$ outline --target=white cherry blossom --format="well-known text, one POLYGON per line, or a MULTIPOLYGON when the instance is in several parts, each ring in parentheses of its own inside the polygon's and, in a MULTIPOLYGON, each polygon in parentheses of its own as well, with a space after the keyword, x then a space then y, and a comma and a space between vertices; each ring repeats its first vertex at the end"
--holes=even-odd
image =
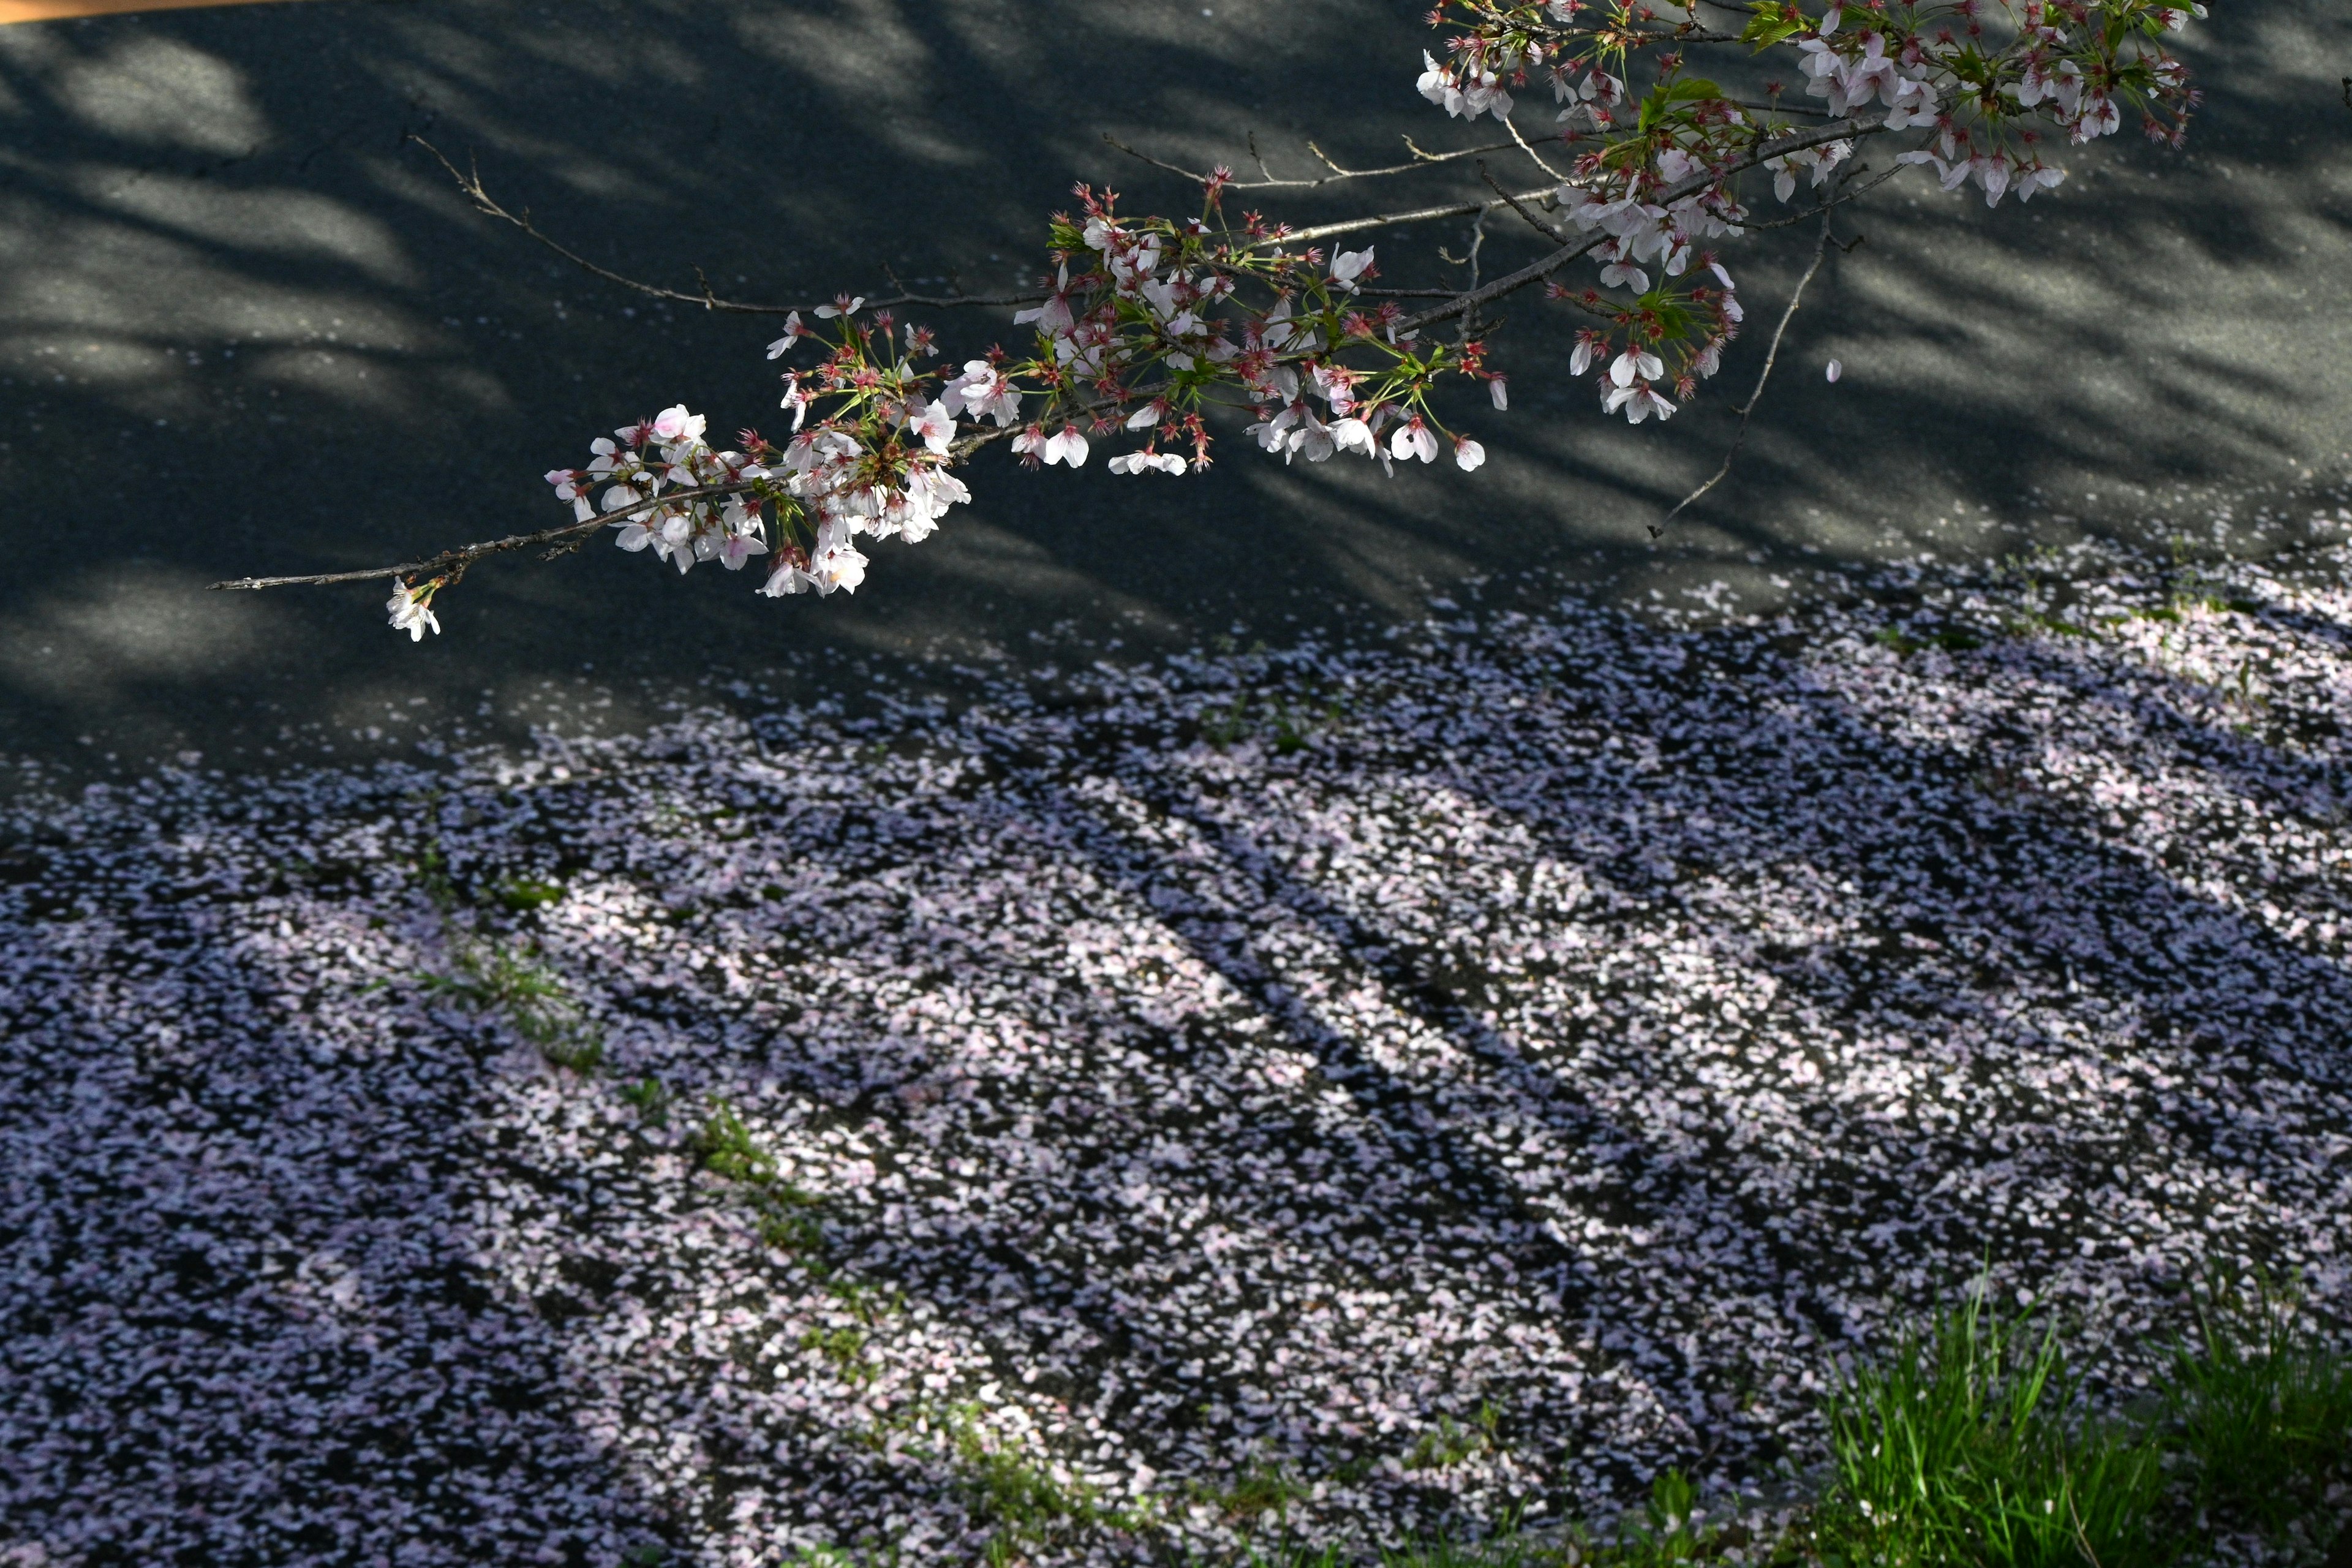
POLYGON ((1333 282, 1349 293, 1355 293, 1359 287, 1358 279, 1373 272, 1375 247, 1368 247, 1361 251, 1342 251, 1332 257, 1331 272, 1333 282))
POLYGON ((1186 460, 1179 455, 1147 450, 1114 456, 1107 464, 1111 472, 1122 474, 1139 474, 1149 471, 1157 471, 1175 475, 1182 475, 1187 469, 1186 460))
POLYGON ((391 628, 408 632, 412 642, 421 641, 426 630, 438 634, 441 629, 438 621, 429 607, 430 590, 421 597, 408 584, 394 579, 391 596, 386 605, 391 628))
POLYGON ((1675 413, 1677 406, 1644 382, 1638 382, 1629 385, 1618 385, 1612 388, 1603 399, 1604 411, 1612 413, 1622 411, 1630 424, 1641 425, 1654 411, 1662 421, 1675 413))
POLYGON ((1419 416, 1413 416, 1394 432, 1389 443, 1390 456, 1401 460, 1416 458, 1424 464, 1433 461, 1439 450, 1436 437, 1419 416))

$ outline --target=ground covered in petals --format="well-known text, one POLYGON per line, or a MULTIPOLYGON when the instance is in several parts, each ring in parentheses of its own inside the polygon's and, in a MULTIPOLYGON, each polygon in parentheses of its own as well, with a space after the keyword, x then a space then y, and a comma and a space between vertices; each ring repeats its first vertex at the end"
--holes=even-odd
POLYGON ((2341 546, 2278 564, 2154 571, 2095 552, 1997 580, 1913 568, 1801 613, 1675 625, 1567 601, 1444 616, 1369 647, 1227 654, 976 685, 976 700, 900 703, 881 715, 690 713, 659 733, 256 782, 183 773, 12 810, 0 879, 0 1563, 772 1563, 816 1547, 920 1563, 1219 1559, 1277 1534, 1349 1544, 1613 1510, 1665 1463, 1751 1489, 1818 1461, 1823 1380, 1983 1267, 2078 1326, 2096 1399, 2126 1405, 2182 1323, 2181 1279, 2216 1257, 2297 1272, 2324 1319, 2352 1309, 2343 1216, 2352 1211, 2351 598, 2341 546))

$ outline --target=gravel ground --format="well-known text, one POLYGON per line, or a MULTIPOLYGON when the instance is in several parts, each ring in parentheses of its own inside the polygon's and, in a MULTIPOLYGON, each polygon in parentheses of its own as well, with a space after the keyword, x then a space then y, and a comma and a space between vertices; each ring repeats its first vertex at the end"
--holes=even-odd
POLYGON ((1641 619, 1517 585, 1369 647, 1212 653, 1139 668, 969 674, 974 700, 898 704, 882 716, 696 711, 637 738, 546 737, 534 756, 430 746, 417 764, 232 782, 193 770, 13 808, 0 858, 0 1563, 777 1563, 818 1546, 945 1564, 998 1549, 1045 1564, 1222 1552, 1281 1527, 1323 1541, 1610 1512, 1665 1462, 1748 1487, 1815 1459, 1822 1380, 1979 1268, 2080 1324, 2098 1398, 2126 1402, 2180 1321, 2181 1277, 2211 1257, 2296 1270, 2330 1321, 2351 1309, 2352 1055, 2347 1057, 2352 605, 2340 527, 2269 564, 2158 571, 2091 550, 1997 582, 1917 564, 1809 610, 1758 618, 1722 600, 1641 619))

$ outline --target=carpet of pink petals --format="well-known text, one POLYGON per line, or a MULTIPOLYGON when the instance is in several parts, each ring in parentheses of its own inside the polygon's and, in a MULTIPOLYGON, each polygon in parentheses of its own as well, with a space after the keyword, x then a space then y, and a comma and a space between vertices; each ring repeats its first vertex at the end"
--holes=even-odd
POLYGON ((1769 616, 1664 625, 1566 600, 1540 612, 1462 609, 1382 640, 1000 679, 966 705, 910 700, 882 714, 692 712, 656 733, 258 780, 183 772, 12 809, 0 876, 0 1563, 260 1564, 782 1563, 813 1548, 914 1564, 976 1562, 1224 1561, 1251 1538, 1358 1542, 1612 1511, 1667 1462, 1739 1488, 1816 1464, 1824 1380, 1979 1270, 2074 1324, 2099 1401, 2126 1405, 2182 1324, 2182 1278, 2213 1258, 2297 1272, 2324 1320, 2352 1308, 2351 605, 2341 547, 2282 568, 2228 567, 2190 601, 2116 560, 2078 572, 2066 634, 2020 625, 2016 593, 1916 567, 1885 595, 1769 616), (501 1013, 427 984, 466 952, 502 952, 558 976, 606 1052, 593 1075, 544 1061, 501 1013), (700 1167, 690 1136, 723 1097, 815 1223, 766 1240, 749 1188, 700 1167), (666 1121, 622 1091, 652 1079, 671 1097, 666 1121), (536 882, 561 896, 518 912, 498 892, 536 882), (1936 647, 1936 626, 1975 626, 1982 646, 1936 647))

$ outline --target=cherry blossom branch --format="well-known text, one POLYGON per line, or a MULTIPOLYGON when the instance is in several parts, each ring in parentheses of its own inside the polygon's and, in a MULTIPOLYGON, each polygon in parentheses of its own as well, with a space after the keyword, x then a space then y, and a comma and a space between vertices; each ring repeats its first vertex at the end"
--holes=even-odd
MULTIPOLYGON (((364 569, 321 574, 242 578, 211 583, 208 590, 245 591, 297 585, 324 585, 434 574, 453 585, 471 564, 482 558, 551 544, 550 559, 577 548, 577 542, 601 529, 619 526, 629 518, 686 502, 717 500, 750 493, 770 481, 747 479, 740 481, 676 489, 602 512, 593 517, 528 533, 455 547, 425 559, 364 569)), ((982 428, 957 439, 947 451, 950 462, 961 462, 984 447, 1019 434, 1018 427, 982 428)), ((1078 407, 1080 414, 1100 413, 1102 405, 1090 402, 1078 407)))
MULTIPOLYGON (((478 212, 510 225, 571 263, 594 276, 643 295, 723 312, 754 315, 782 315, 815 310, 816 305, 771 305, 731 300, 717 297, 698 267, 697 277, 702 283, 700 293, 690 293, 641 281, 604 268, 572 250, 534 226, 528 207, 517 215, 490 196, 474 167, 462 171, 435 145, 411 132, 404 139, 415 142, 438 161, 478 212)), ((909 293, 867 300, 875 310, 911 304, 938 308, 1034 304, 1045 296, 1038 292, 985 296, 960 293, 944 297, 909 293)))
POLYGON ((208 584, 209 590, 256 590, 291 585, 318 585, 413 576, 424 574, 448 574, 453 582, 474 562, 487 556, 564 542, 617 523, 633 515, 688 500, 746 493, 761 481, 748 481, 677 489, 587 519, 529 533, 457 547, 424 560, 360 570, 321 574, 234 579, 208 584))
MULTIPOLYGON (((1841 189, 1822 205, 1833 206, 1855 200, 1914 166, 1898 163, 1858 186, 1841 189)), ((1821 208, 1813 211, 1760 223, 1742 224, 1743 230, 1750 233, 1783 228, 1810 221, 1821 208)), ((1850 186, 1853 179, 1865 171, 1868 165, 1857 165, 1844 184, 1850 186)))
MULTIPOLYGON (((1559 245, 1573 243, 1566 234, 1535 216, 1517 199, 1506 193, 1481 164, 1481 176, 1515 212, 1532 227, 1559 245)), ((1617 320, 1616 313, 1571 295, 1563 296, 1565 302, 1593 316, 1611 321, 1617 320)))
MULTIPOLYGON (((1221 182, 1223 190, 1252 190, 1266 188, 1312 189, 1347 180, 1383 176, 1412 172, 1479 153, 1507 149, 1511 142, 1497 142, 1442 153, 1428 153, 1418 148, 1409 136, 1402 139, 1415 156, 1412 162, 1375 169, 1349 170, 1338 165, 1313 142, 1307 144, 1316 156, 1334 171, 1331 174, 1309 179, 1268 178, 1254 182, 1221 182)), ((1139 151, 1105 132, 1102 140, 1112 147, 1151 166, 1202 184, 1212 184, 1212 175, 1190 170, 1139 151)))
POLYGON ((1733 439, 1717 472, 1676 504, 1657 524, 1647 526, 1652 539, 1659 538, 1665 525, 1718 485, 1729 473, 1743 445, 1749 422, 1773 372, 1783 337, 1801 301, 1805 289, 1823 265, 1832 238, 1832 211, 1835 200, 1826 200, 1820 208, 1821 230, 1811 259, 1795 288, 1774 331, 1761 372, 1748 399, 1738 409, 1739 421, 1733 439))
MULTIPOLYGON (((1671 29, 1639 28, 1606 29, 1606 37, 1628 50, 1657 45, 1674 46, 1737 44, 1746 41, 1740 35, 1718 32, 1685 22, 1671 29)), ((1549 26, 1530 29, 1531 33, 1558 42, 1596 36, 1596 29, 1549 26)))
MULTIPOLYGON (((1388 226, 1395 226, 1490 212, 1506 204, 1499 201, 1470 201, 1375 215, 1290 230, 1260 242, 1253 249, 1277 244, 1304 243, 1388 226)), ((1559 188, 1552 184, 1517 193, 1523 201, 1541 200, 1559 188)))
POLYGON ((1723 100, 1739 107, 1765 113, 1792 115, 1812 118, 1830 118, 1830 110, 1801 104, 1793 104, 1781 100, 1758 100, 1736 98, 1727 98, 1723 100))
POLYGON ((2199 96, 2161 39, 2206 12, 2200 0, 2059 0, 2030 5, 2006 45, 1962 44, 1907 6, 1826 3, 1818 16, 1791 0, 1662 0, 1681 24, 1629 0, 1579 10, 1573 0, 1438 0, 1432 25, 1464 15, 1443 63, 1425 51, 1417 91, 1452 118, 1496 120, 1509 142, 1432 154, 1406 137, 1411 162, 1357 170, 1307 142, 1324 174, 1277 178, 1253 133, 1247 150, 1264 177, 1237 188, 1307 191, 1516 149, 1550 179, 1516 193, 1477 163, 1489 198, 1450 201, 1296 228, 1252 212, 1229 224, 1219 209, 1232 170, 1193 171, 1105 136, 1111 148, 1203 187, 1207 204, 1192 217, 1121 214, 1115 192, 1076 185, 1080 212, 1052 215, 1046 281, 1024 295, 917 294, 882 266, 895 296, 794 307, 721 300, 698 268, 698 294, 628 279, 556 241, 418 137, 474 205, 593 276, 651 298, 738 313, 787 315, 772 363, 814 340, 823 358, 782 374, 792 436, 780 446, 745 430, 742 452, 713 449, 707 418, 679 404, 592 440, 588 464, 545 474, 573 521, 392 567, 222 583, 222 589, 394 578, 388 624, 416 640, 440 629, 432 604, 476 559, 540 545, 559 555, 609 525, 619 547, 685 572, 713 560, 730 572, 769 556, 763 595, 856 592, 870 564, 858 538, 925 540, 971 491, 951 470, 980 447, 1004 439, 1028 467, 1085 465, 1092 443, 1122 434, 1136 444, 1105 462, 1112 474, 1188 474, 1209 465, 1215 408, 1248 406, 1250 441, 1287 462, 1351 453, 1381 463, 1434 462, 1446 447, 1465 473, 1487 461, 1483 443, 1450 427, 1432 398, 1442 382, 1482 384, 1497 412, 1509 408, 1507 376, 1492 360, 1490 306, 1531 284, 1601 321, 1576 334, 1567 373, 1592 378, 1604 413, 1664 422, 1716 375, 1745 318, 1731 273, 1707 242, 1819 218, 1816 250, 1788 300, 1719 469, 1650 529, 1654 537, 1729 477, 1796 313, 1835 240, 1833 211, 1914 163, 1931 164, 1947 192, 1973 181, 1991 205, 2057 187, 2066 174, 2037 152, 2045 121, 2079 144, 2114 132, 2135 108, 2152 139, 2179 146, 2199 96), (1385 287, 1374 250, 1316 242, 1465 216, 1474 221, 1456 288, 1385 287), (1727 97, 1717 83, 1685 74, 1687 46, 1739 42, 1800 57, 1814 107, 1727 97), (1014 326, 1034 325, 1034 349, 943 360, 938 333, 892 306, 1021 305, 1014 326), (1513 95, 1547 71, 1572 145, 1559 166, 1513 121, 1513 95), (1487 277, 1485 219, 1506 207, 1544 239, 1546 254, 1506 276, 1487 277), (1782 204, 1809 174, 1812 212, 1753 222, 1734 184, 1760 165, 1782 204), (1924 136, 1875 177, 1853 155, 1861 138, 1912 125, 1924 136), (1599 265, 1598 288, 1569 289, 1552 278, 1578 257, 1599 265), (1702 4, 1748 20, 1738 37, 1700 24, 1702 4), (1654 46, 1655 84, 1635 88, 1634 56, 1654 46))
MULTIPOLYGON (((1845 118, 1775 142, 1760 142, 1747 154, 1723 167, 1706 170, 1664 188, 1647 199, 1662 206, 1719 184, 1727 176, 1761 164, 1767 160, 1833 142, 1876 133, 1885 129, 1885 112, 1845 118)), ((1612 237, 1604 231, 1562 247, 1549 256, 1433 310, 1423 311, 1395 325, 1399 336, 1473 310, 1545 279, 1565 264, 1610 242, 1612 237)), ((1315 231, 1301 231, 1288 238, 1304 238, 1315 231)))

